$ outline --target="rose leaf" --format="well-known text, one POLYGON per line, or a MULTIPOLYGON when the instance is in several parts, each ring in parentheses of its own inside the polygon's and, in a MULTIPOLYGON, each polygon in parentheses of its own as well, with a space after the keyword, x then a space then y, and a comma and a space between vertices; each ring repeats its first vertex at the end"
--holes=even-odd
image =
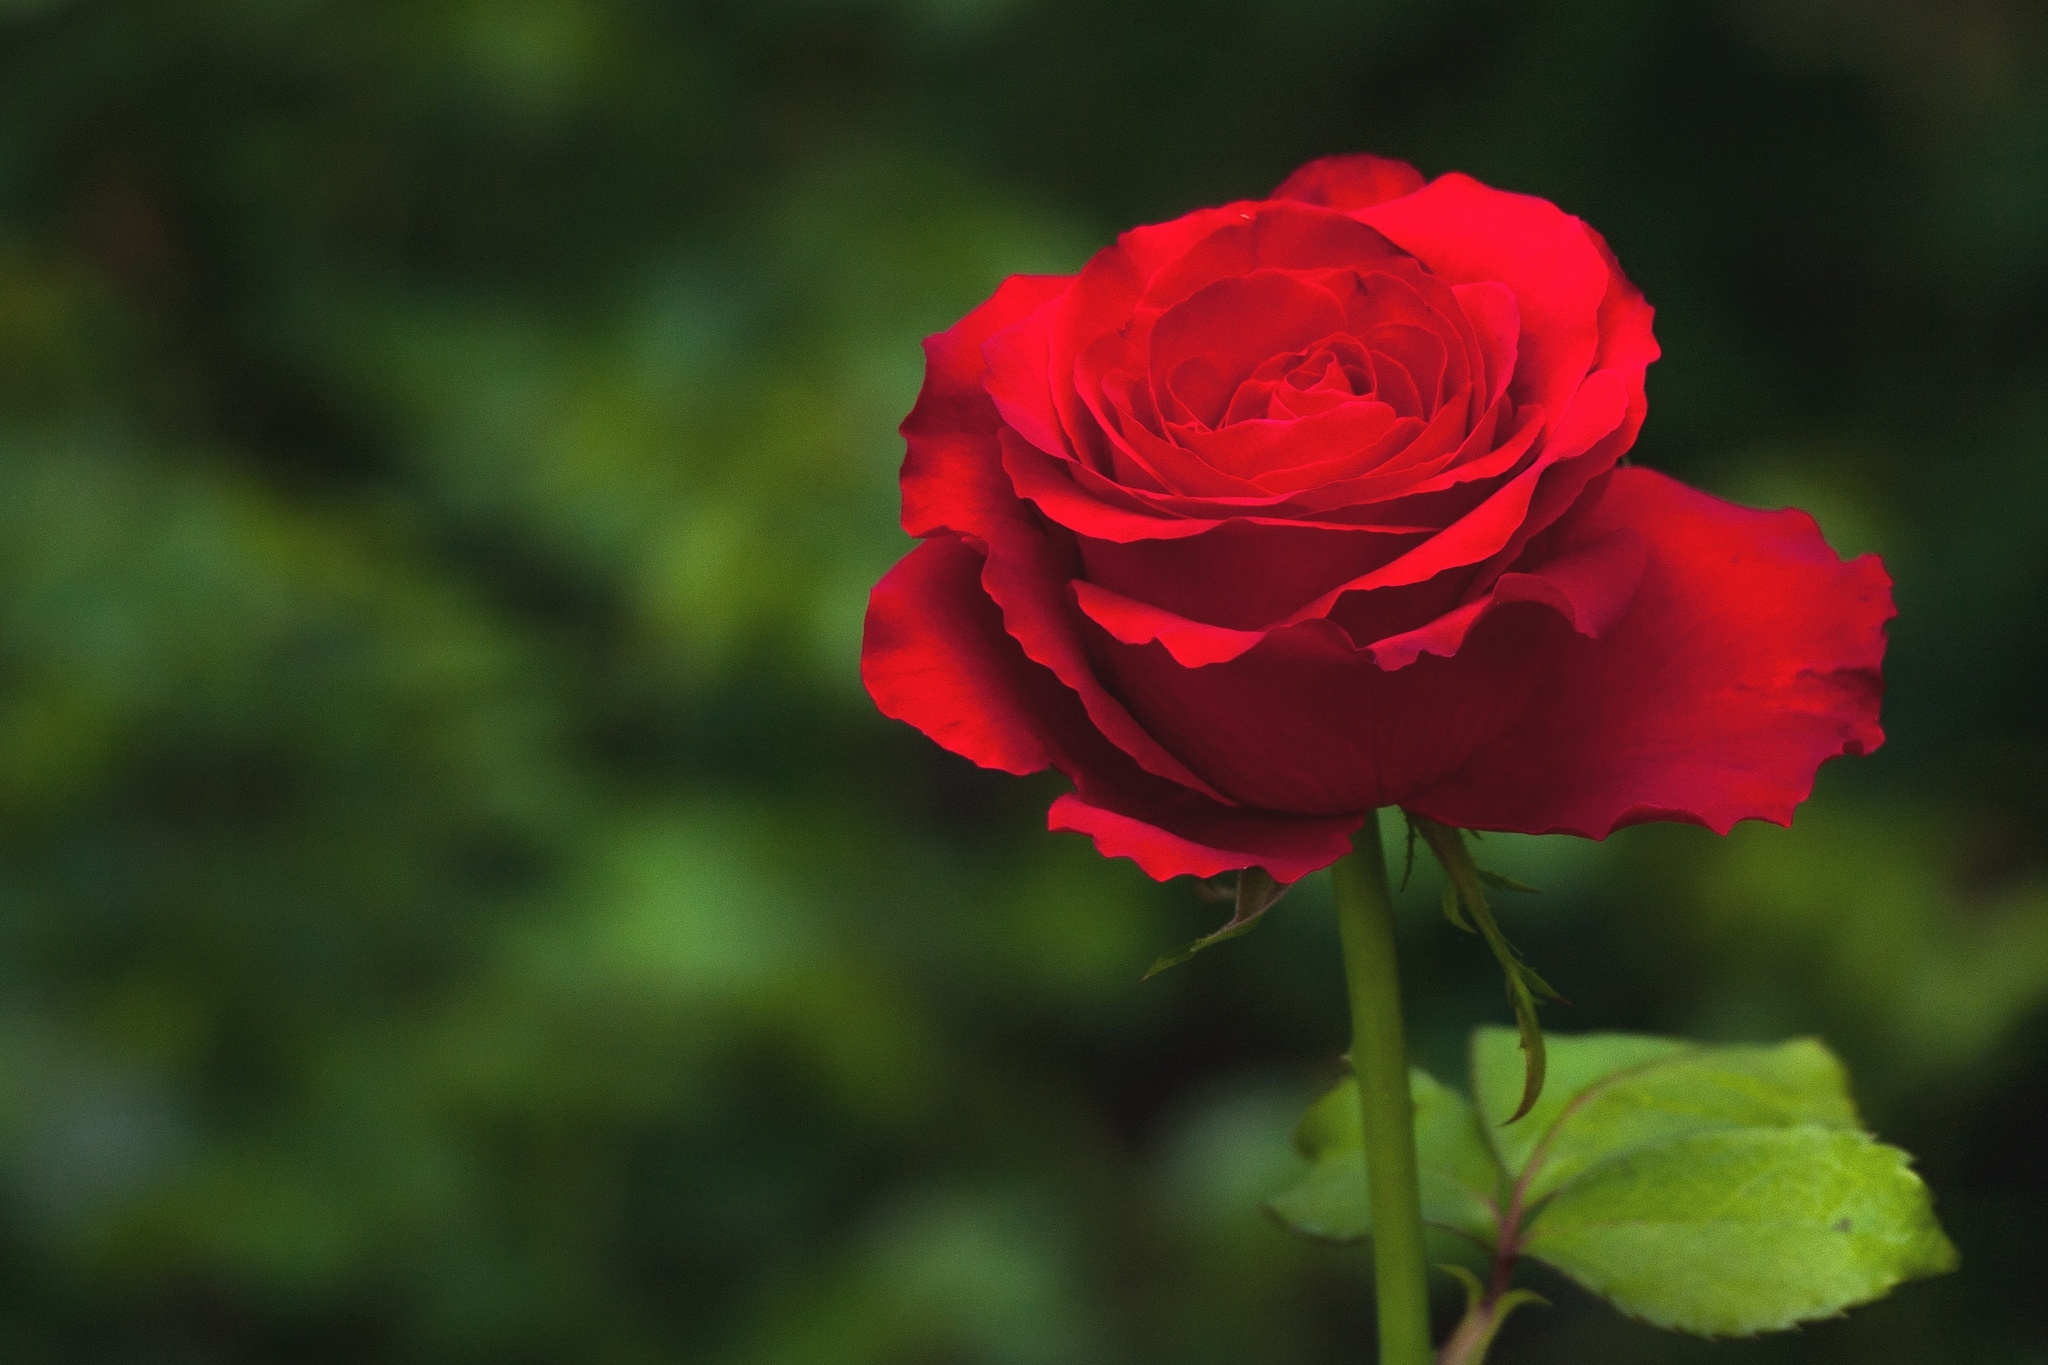
POLYGON ((1220 928, 1159 957, 1143 975, 1145 980, 1183 962, 1205 949, 1248 932, 1285 894, 1291 885, 1277 882, 1264 869, 1254 867, 1239 871, 1232 918, 1220 928))
MULTIPOLYGON (((1498 1237, 1494 1211, 1505 1182, 1501 1165, 1488 1145, 1471 1102, 1418 1068, 1409 1073, 1414 1106, 1423 1221, 1437 1229, 1469 1237, 1490 1251, 1498 1237)), ((1309 1164, 1298 1182, 1267 1205, 1284 1224, 1305 1235, 1332 1240, 1353 1240, 1371 1234, 1369 1188, 1364 1161, 1361 1112, 1355 1081, 1348 1076, 1315 1102, 1296 1131, 1296 1145, 1309 1164)))
POLYGON ((1635 1318, 1704 1336, 1744 1336, 1788 1327, 1881 1297, 1901 1282, 1954 1269, 1955 1252, 1934 1219, 1928 1194, 1904 1153, 1853 1130, 1806 1125, 1776 1129, 1739 1129, 1702 1133, 1644 1149, 1605 1164, 1559 1195, 1536 1216, 1522 1247, 1635 1318))
MULTIPOLYGON (((1657 1325, 1707 1336, 1741 1336, 1793 1326, 1880 1297, 1902 1282, 1953 1269, 1956 1255, 1934 1219, 1928 1192, 1901 1151, 1879 1143, 1861 1128, 1840 1064, 1822 1044, 1806 1039, 1773 1046, 1702 1046, 1666 1039, 1609 1034, 1552 1037, 1553 1084, 1523 1125, 1481 1125, 1514 1185, 1507 1206, 1523 1253, 1544 1261, 1630 1315, 1657 1325)), ((1516 1034, 1502 1028, 1476 1033, 1472 1053, 1479 1112, 1491 1120, 1517 1102, 1516 1034)))
POLYGON ((1521 884, 1478 869, 1465 842, 1466 832, 1408 812, 1410 826, 1419 832, 1445 873, 1448 881, 1444 899, 1444 912, 1455 926, 1483 937, 1503 973, 1507 995, 1517 1022, 1520 1046, 1524 1055, 1524 1079, 1520 1104, 1504 1122, 1516 1123, 1534 1108, 1544 1089, 1547 1070, 1546 1046, 1537 1010, 1539 1000, 1562 1002, 1564 998, 1522 959, 1499 928, 1481 885, 1491 876, 1515 889, 1530 890, 1521 884))

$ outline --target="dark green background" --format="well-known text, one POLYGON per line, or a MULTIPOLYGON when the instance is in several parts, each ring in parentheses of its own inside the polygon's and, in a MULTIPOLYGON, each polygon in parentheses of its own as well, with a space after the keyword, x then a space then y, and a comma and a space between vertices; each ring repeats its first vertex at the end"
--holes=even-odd
MULTIPOLYGON (((1252 936, 1142 985, 1150 957, 1214 924, 1219 909, 1041 827, 1056 782, 985 775, 871 712, 854 666, 865 591, 897 556, 894 429, 919 383, 919 345, 1015 270, 1072 270, 1121 227, 1265 190, 1308 156, 1369 148, 1549 197, 1598 225, 1660 312, 1642 461, 1743 501, 1811 507, 1842 550, 1884 552, 1898 582, 1884 751, 1830 768, 1794 831, 1631 830, 1609 842, 1488 840, 1488 859, 1546 889, 1502 914, 1533 960, 1575 1003, 1551 1022, 1760 1039, 1818 1030, 1848 1057, 1877 1130, 1920 1154, 1965 1271, 1789 1339, 1703 1347, 1623 1323, 1566 1285, 1505 1334, 1501 1362, 2047 1362, 2048 687, 2048 19, 2029 0, 1456 0, 1452 3, 770 0, 666 7, 632 0, 0 0, 0 1357, 10 1362, 710 1362, 716 1365, 1306 1365, 1370 1357, 1363 1251, 1293 1243, 1255 1208, 1288 1174, 1287 1132, 1345 1041, 1327 886, 1316 878, 1252 936)), ((1466 1028, 1507 1017, 1491 962, 1434 916, 1429 870, 1403 901, 1418 1053, 1452 1077, 1466 1028)))

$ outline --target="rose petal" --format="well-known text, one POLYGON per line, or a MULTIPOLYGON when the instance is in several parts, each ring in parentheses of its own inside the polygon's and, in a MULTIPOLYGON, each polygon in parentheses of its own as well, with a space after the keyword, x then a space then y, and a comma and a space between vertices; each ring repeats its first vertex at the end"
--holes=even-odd
MULTIPOLYGON (((1200 535, 1230 522, 1272 526, 1290 531, 1327 529, 1340 532, 1408 533, 1433 529, 1415 524, 1384 523, 1363 518, 1351 523, 1249 514, 1224 505, 1224 516, 1186 515, 1150 504, 1165 501, 1144 499, 1107 483, 1087 468, 1050 457, 1010 431, 998 432, 1003 464, 1017 495, 1031 502, 1053 522, 1089 539, 1122 543, 1146 540, 1175 540, 1200 535)), ((1181 499, 1189 508, 1218 510, 1217 503, 1201 499, 1181 499)))
POLYGON ((1003 466, 1002 443, 1025 444, 998 419, 990 399, 967 380, 979 351, 975 337, 1058 290, 1065 282, 1014 276, 988 303, 930 344, 934 357, 922 397, 903 427, 909 449, 903 476, 906 530, 921 536, 948 529, 975 543, 987 555, 982 574, 984 591, 1001 607, 1006 628, 1030 659, 1048 668, 1077 695, 1096 729, 1148 771, 1202 791, 1212 790, 1138 726, 1125 707, 1105 690, 1084 653, 1078 636, 1079 621, 1064 587, 1075 575, 1074 551, 1056 546, 1016 493, 1003 466))
POLYGON ((1177 257, 1163 262, 1146 281, 1126 321, 1135 316, 1140 323, 1216 281, 1270 269, 1306 274, 1321 271, 1378 269, 1414 263, 1379 232, 1348 214, 1291 202, 1234 204, 1204 220, 1204 232, 1188 239, 1187 249, 1177 257))
POLYGON ((1103 540, 1177 539, 1198 535, 1220 524, 1219 518, 1191 516, 1151 509, 1119 487, 1105 486, 1084 467, 1057 460, 1009 430, 999 433, 1002 466, 1009 476, 1014 494, 1028 500, 1053 522, 1083 536, 1103 540))
POLYGON ((1828 757, 1873 751, 1883 740, 1878 718, 1885 622, 1894 614, 1888 577, 1874 555, 1843 563, 1802 511, 1760 512, 1725 503, 1644 468, 1624 468, 1576 524, 1581 536, 1632 527, 1648 551, 1643 581, 1624 621, 1600 643, 1576 640, 1546 665, 1542 688, 1521 723, 1476 754, 1462 770, 1406 803, 1431 818, 1465 827, 1604 836, 1617 827, 1652 819, 1681 820, 1725 833, 1737 820, 1762 819, 1786 825, 1828 757))
POLYGON ((1002 419, 1012 430, 1046 452, 1071 458, 1085 458, 1098 452, 1094 444, 1078 446, 1071 440, 1057 391, 1066 387, 1054 381, 1051 342, 1052 315, 1067 300, 1064 292, 1048 301, 1044 308, 987 337, 983 345, 982 384, 1002 419))
POLYGON ((1611 369, 1594 373, 1581 388, 1547 444, 1539 473, 1539 484, 1523 522, 1494 559, 1496 568, 1513 564, 1528 544, 1577 506, 1587 487, 1610 470, 1633 442, 1640 413, 1640 390, 1630 391, 1626 378, 1611 369), (1548 459, 1552 448, 1582 452, 1563 459, 1548 459))
POLYGON ((1357 215, 1451 284, 1496 281, 1514 290, 1520 317, 1517 371, 1510 390, 1518 402, 1535 402, 1559 411, 1592 368, 1601 344, 1600 313, 1613 273, 1581 222, 1543 199, 1495 190, 1455 172, 1441 177, 1415 193, 1359 210, 1357 215))
POLYGON ((1002 421, 982 385, 986 369, 982 348, 989 337, 1036 311, 1070 285, 1070 277, 1018 275, 1007 278, 988 299, 947 330, 925 339, 926 374, 918 399, 900 429, 908 447, 902 471, 903 527, 909 535, 923 537, 940 528, 963 529, 980 521, 989 505, 1013 497, 1002 471, 994 436, 1002 421))
POLYGON ((1610 467, 1622 448, 1608 438, 1622 419, 1626 402, 1620 382, 1606 371, 1590 378, 1535 462, 1508 480, 1474 509, 1407 554, 1304 607, 1295 620, 1326 615, 1336 597, 1420 582, 1448 570, 1491 560, 1498 566, 1512 561, 1524 545, 1561 515, 1590 480, 1610 467))
POLYGON ((1296 352, 1344 328, 1343 308, 1330 292, 1287 272, 1263 270, 1244 276, 1217 280, 1161 315, 1149 336, 1149 373, 1161 413, 1171 421, 1192 419, 1211 427, 1220 422, 1234 389, 1260 365, 1276 355, 1296 352), (1179 383, 1191 384, 1186 395, 1177 391, 1179 383))
MULTIPOLYGON (((1247 205, 1197 211, 1170 222, 1136 228, 1122 234, 1113 245, 1097 253, 1075 278, 1072 287, 1049 308, 1043 323, 1043 371, 1051 388, 1050 399, 1067 440, 1042 448, 1106 467, 1100 411, 1091 411, 1095 388, 1079 367, 1080 359, 1098 339, 1123 330, 1132 320, 1133 311, 1148 284, 1198 244, 1251 216, 1247 205)), ((992 374, 1006 376, 1007 365, 992 365, 992 374)), ((1196 288, 1216 277, 1212 275, 1196 282, 1196 288)), ((1038 372, 1033 369, 1026 378, 1035 383, 1038 372)), ((1354 234, 1365 239, 1370 229, 1354 234)))
POLYGON ((1397 409, 1423 415, 1434 412, 1441 403, 1450 356, 1443 339, 1430 329, 1410 324, 1382 324, 1360 334, 1375 361, 1376 374, 1384 374, 1388 365, 1397 369, 1413 399, 1405 405, 1399 398, 1388 399, 1397 409))
POLYGON ((1002 610, 1005 628, 1031 660, 1048 668, 1079 697, 1096 729, 1148 772, 1220 799, 1219 794, 1140 726, 1121 702, 1104 687, 1087 655, 1079 633, 1079 619, 1064 586, 1075 578, 1078 566, 1072 550, 1058 545, 1030 520, 1023 503, 1012 503, 1009 515, 988 523, 981 532, 989 553, 982 575, 982 586, 1002 610))
POLYGON ((1054 761, 1045 739, 1046 717, 1062 706, 1078 712, 1078 699, 1058 696, 1062 690, 1049 672, 1029 662, 1002 630, 1000 612, 980 586, 984 557, 951 534, 940 534, 914 548, 873 588, 864 628, 861 668, 863 682, 882 714, 910 723, 947 749, 980 765, 1020 775, 1040 771, 1054 761))
POLYGON ((1069 585, 1082 612, 1118 641, 1127 645, 1161 644, 1181 667, 1196 668, 1231 661, 1255 647, 1265 638, 1263 630, 1238 630, 1206 624, 1124 596, 1082 579, 1069 585))
POLYGON ((1239 630, 1264 630, 1290 617, 1302 604, 1396 556, 1431 533, 1425 528, 1350 527, 1245 518, 1216 523, 1198 538, 1183 540, 1148 539, 1125 542, 1083 539, 1079 543, 1085 580, 1102 588, 1192 619, 1239 630))
POLYGON ((1662 354, 1652 331, 1654 311, 1638 288, 1625 276, 1613 251, 1602 235, 1588 224, 1580 223, 1583 230, 1609 269, 1609 278, 1600 313, 1601 345, 1595 366, 1639 374, 1662 354))
MULTIPOLYGON (((1118 370, 1105 376, 1091 391, 1089 405, 1107 438, 1111 461, 1110 477, 1135 492, 1197 498, 1257 496, 1258 485, 1221 472, 1163 435, 1166 425, 1156 408, 1148 380, 1118 370), (1142 472, 1142 483, 1127 478, 1129 468, 1142 472)), ((1119 338, 1105 338, 1094 350, 1117 348, 1119 338)), ((1082 478, 1094 471, 1076 461, 1073 472, 1082 478)), ((1090 359, 1084 355, 1082 365, 1085 374, 1090 359)))
MULTIPOLYGON (((1062 485, 1075 484, 1087 500, 1149 520, 1197 519, 1206 523, 1241 516, 1388 524, 1419 525, 1437 515, 1432 511, 1407 512, 1412 508, 1433 509, 1455 504, 1456 509, 1437 520, 1440 525, 1471 509, 1480 499, 1456 485, 1491 478, 1520 468, 1542 429, 1542 410, 1531 407, 1513 415, 1517 424, 1503 445, 1493 446, 1496 429, 1511 406, 1503 399, 1487 412, 1461 445, 1448 453, 1422 443, 1433 439, 1428 432, 1409 448, 1362 475, 1349 475, 1289 492, 1265 492, 1245 481, 1230 481, 1255 492, 1253 496, 1166 494, 1121 485, 1085 464, 1049 455, 1014 437, 1020 446, 1035 452, 1032 463, 1057 472, 1062 485), (1410 468, 1406 462, 1412 455, 1429 457, 1429 467, 1410 468)), ((1149 440, 1206 470, 1192 455, 1148 435, 1149 440)), ((1154 534, 1136 523, 1123 540, 1154 534)), ((1082 526, 1042 503, 1048 514, 1068 525, 1082 526)), ((1155 534, 1179 536, 1193 531, 1163 529, 1155 534)), ((1292 476, 1275 482, 1292 485, 1292 476)))
POLYGON ((1280 881, 1294 881, 1342 856, 1360 819, 1294 817, 1234 809, 1145 773, 1096 734, 1076 699, 1045 670, 1029 662, 1002 628, 1001 614, 979 587, 981 556, 955 536, 938 536, 913 550, 877 587, 871 601, 862 656, 863 678, 881 711, 915 726, 947 748, 979 764, 1021 774, 1056 765, 1075 783, 1079 794, 1057 799, 1049 815, 1049 827, 1089 833, 1106 856, 1132 857, 1154 878, 1208 876, 1243 867, 1262 866, 1280 881))
POLYGON ((1490 280, 1452 286, 1452 291, 1466 320, 1482 359, 1485 378, 1485 403, 1492 404, 1504 394, 1513 376, 1516 362, 1520 321, 1520 312, 1513 292, 1504 285, 1490 280))
POLYGON ((1633 441, 1646 416, 1647 402, 1643 387, 1644 371, 1662 352, 1651 331, 1654 312, 1641 293, 1623 274, 1618 262, 1603 237, 1588 225, 1581 225, 1609 268, 1610 276, 1600 313, 1601 347, 1595 365, 1616 372, 1628 383, 1631 398, 1622 438, 1624 448, 1633 441))
POLYGON ((1463 393, 1437 411, 1427 423, 1411 418, 1392 423, 1383 438, 1348 449, 1334 442, 1324 443, 1326 451, 1335 451, 1335 457, 1273 471, 1258 478, 1260 487, 1277 491, 1313 492, 1366 476, 1384 474, 1396 468, 1412 471, 1439 459, 1449 460, 1458 448, 1467 427, 1468 407, 1463 393))
POLYGON ((1273 191, 1272 198, 1297 200, 1347 211, 1364 208, 1422 189, 1425 180, 1413 166, 1396 160, 1363 154, 1329 156, 1308 162, 1290 175, 1273 191))
MULTIPOLYGON (((1142 722, 1218 790, 1248 807, 1330 816, 1404 802, 1463 768, 1471 755, 1517 723, 1537 680, 1531 673, 1557 637, 1577 639, 1555 613, 1526 605, 1493 614, 1452 659, 1425 655, 1398 672, 1381 669, 1335 622, 1318 619, 1268 631, 1253 648, 1228 661, 1190 669, 1159 643, 1125 644, 1097 625, 1090 653, 1142 722)), ((1374 596, 1380 600, 1411 592, 1425 622, 1445 610, 1427 597, 1433 586, 1374 596)))
POLYGON ((1422 627, 1370 643, 1369 652, 1381 667, 1390 670, 1406 667, 1424 653, 1447 657, 1456 654, 1471 629, 1497 608, 1517 602, 1537 602, 1554 609, 1578 633, 1592 639, 1604 638, 1625 616, 1640 583, 1646 555, 1638 535, 1624 527, 1570 549, 1538 567, 1502 574, 1487 593, 1422 627))
POLYGON ((1412 416, 1400 418, 1387 404, 1374 400, 1357 400, 1315 415, 1291 420, 1257 420, 1240 422, 1215 430, 1172 428, 1182 444, 1212 467, 1237 478, 1260 481, 1285 480, 1286 473, 1303 465, 1338 459, 1376 464, 1410 443, 1424 430, 1424 422, 1412 416))
POLYGON ((1144 801, 1147 819, 1112 808, 1121 793, 1096 789, 1057 798, 1048 814, 1048 829, 1087 833, 1104 856, 1132 858, 1147 875, 1162 881, 1181 875, 1208 877, 1247 867, 1262 867, 1281 883, 1290 883, 1333 863, 1350 851, 1349 837, 1363 824, 1363 816, 1315 817, 1290 816, 1190 801, 1144 801))

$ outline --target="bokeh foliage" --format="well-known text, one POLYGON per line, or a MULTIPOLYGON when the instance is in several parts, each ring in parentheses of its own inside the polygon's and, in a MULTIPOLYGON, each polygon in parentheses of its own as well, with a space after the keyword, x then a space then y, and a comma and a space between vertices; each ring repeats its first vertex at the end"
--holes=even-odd
MULTIPOLYGON (((1292 1175, 1287 1136, 1344 1042, 1334 931, 1322 885, 1297 890, 1256 932, 1140 986, 1148 962, 1220 921, 1218 908, 1039 827, 1054 785, 982 775, 870 712, 853 666, 865 590, 902 550, 893 483, 918 346, 1014 270, 1071 270, 1121 226, 1264 190, 1309 155, 1369 148, 1551 197, 1599 225, 1661 311, 1642 460, 1744 501, 1811 506, 1843 550, 1882 550, 1899 582, 1884 752, 1828 771, 1795 831, 1638 829, 1609 842, 1488 840, 1486 861, 1546 890, 1501 907, 1509 933, 1574 1004, 1553 1022, 1757 1040, 1816 1031, 1847 1057, 1872 1126, 1919 1156, 1966 1271, 1795 1337, 1709 1348, 1623 1323, 1562 1284, 1508 1327, 1498 1354, 1524 1361, 2048 1361, 2038 1268, 2048 1261, 2048 721, 2048 331, 2048 20, 2029 0, 1439 0, 1083 3, 1079 0, 7 0, 0 4, 0 1357, 27 1362, 714 1362, 718 1365, 1027 1365, 1356 1361, 1368 1336, 1361 1252, 1295 1243, 1256 1211, 1292 1175)), ((1430 873, 1409 890, 1404 937, 1421 1060, 1451 1078, 1468 1027, 1505 1014, 1492 962, 1435 916, 1430 873)))

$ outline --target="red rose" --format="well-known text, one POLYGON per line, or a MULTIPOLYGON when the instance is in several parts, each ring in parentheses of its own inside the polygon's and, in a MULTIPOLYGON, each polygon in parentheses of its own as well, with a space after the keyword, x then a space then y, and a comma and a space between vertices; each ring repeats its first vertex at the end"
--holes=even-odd
POLYGON ((1842 563, 1804 513, 1738 508, 1646 469, 1616 466, 1643 422, 1652 312, 1595 231, 1545 201, 1360 155, 1311 162, 1266 200, 1236 203, 1128 232, 1072 277, 1012 277, 958 325, 928 341, 924 390, 905 424, 904 526, 923 542, 876 586, 867 619, 862 675, 879 707, 977 763, 1021 774, 1056 765, 1075 784, 1049 817, 1160 878, 1259 865, 1286 882, 1338 859, 1367 811, 1395 803, 1451 826, 1601 836, 1629 822, 1673 818, 1724 830, 1745 817, 1787 822, 1824 759, 1875 748, 1890 581, 1875 556, 1842 563))

